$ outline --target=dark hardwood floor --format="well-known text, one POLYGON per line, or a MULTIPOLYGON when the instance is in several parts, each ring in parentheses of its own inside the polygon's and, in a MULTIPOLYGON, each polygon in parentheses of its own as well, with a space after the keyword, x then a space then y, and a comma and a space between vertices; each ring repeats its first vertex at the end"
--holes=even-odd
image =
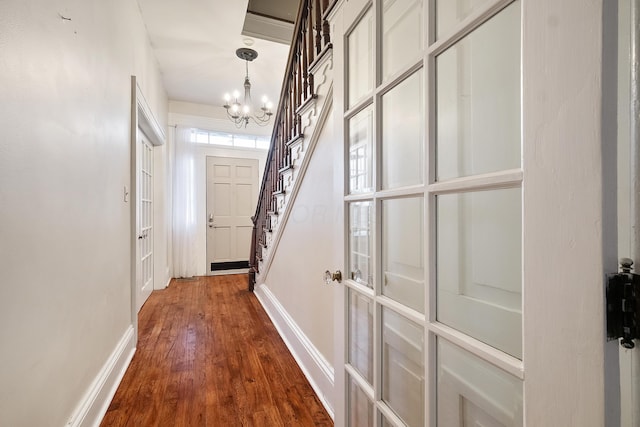
POLYGON ((230 275, 224 276, 201 277, 194 280, 173 280, 167 289, 153 292, 139 313, 139 338, 137 351, 100 426, 170 427, 189 426, 332 426, 333 423, 254 295, 247 291, 247 275, 230 275))

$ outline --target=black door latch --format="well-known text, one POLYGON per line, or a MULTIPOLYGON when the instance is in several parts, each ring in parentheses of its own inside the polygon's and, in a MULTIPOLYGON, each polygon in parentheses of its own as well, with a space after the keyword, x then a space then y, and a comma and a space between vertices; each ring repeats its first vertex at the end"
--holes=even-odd
POLYGON ((640 308, 640 276, 631 272, 632 270, 633 260, 623 257, 620 261, 620 273, 607 275, 606 293, 607 305, 607 336, 609 340, 621 338, 620 344, 625 348, 630 349, 635 347, 634 339, 640 338, 638 324, 638 311, 640 308))

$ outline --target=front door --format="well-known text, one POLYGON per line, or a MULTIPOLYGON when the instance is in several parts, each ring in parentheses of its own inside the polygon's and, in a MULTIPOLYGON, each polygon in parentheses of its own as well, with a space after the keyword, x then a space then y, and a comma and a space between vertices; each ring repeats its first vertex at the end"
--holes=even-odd
POLYGON ((154 265, 153 254, 153 147, 143 132, 138 128, 137 177, 137 201, 138 205, 137 214, 137 234, 138 256, 136 305, 138 312, 153 290, 154 265))
POLYGON ((218 272, 248 268, 248 264, 253 226, 250 216, 254 214, 257 198, 258 174, 258 159, 207 157, 207 271, 209 275, 218 272))
POLYGON ((378 0, 343 2, 334 17, 337 92, 345 96, 336 100, 336 120, 345 142, 345 282, 337 297, 343 319, 344 351, 337 354, 336 399, 337 426, 597 426, 618 424, 617 344, 606 344, 604 329, 603 274, 615 270, 615 211, 602 206, 604 189, 615 189, 615 174, 610 173, 611 147, 602 143, 616 131, 604 113, 608 95, 599 83, 611 76, 602 67, 603 43, 615 42, 604 37, 603 25, 615 25, 615 14, 604 9, 604 2, 540 0, 378 0))

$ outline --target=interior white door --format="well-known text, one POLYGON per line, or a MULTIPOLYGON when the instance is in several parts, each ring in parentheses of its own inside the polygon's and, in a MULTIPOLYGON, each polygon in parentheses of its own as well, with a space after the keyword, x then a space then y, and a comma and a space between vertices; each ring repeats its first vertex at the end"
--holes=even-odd
POLYGON ((138 128, 137 169, 137 252, 138 256, 136 304, 138 312, 153 290, 154 267, 153 250, 153 147, 143 132, 138 128))
POLYGON ((336 125, 344 138, 345 282, 337 297, 345 347, 336 355, 336 400, 345 399, 345 408, 336 410, 336 426, 481 426, 620 425, 616 343, 607 343, 604 324, 603 274, 615 270, 615 210, 603 204, 603 193, 615 189, 615 165, 611 165, 611 145, 602 143, 615 134, 615 120, 603 113, 616 99, 590 83, 594 75, 605 81, 612 76, 602 69, 602 45, 613 41, 602 35, 615 29, 615 17, 603 2, 593 1, 586 8, 582 1, 523 0, 433 1, 411 0, 344 1, 331 19, 337 32, 334 48, 337 68, 335 90, 346 94, 336 100, 336 125), (575 52, 584 52, 589 60, 575 64, 575 52))
POLYGON ((248 268, 248 264, 253 224, 250 217, 254 214, 257 200, 258 178, 258 159, 215 157, 207 157, 207 268, 208 274, 220 271, 248 268))

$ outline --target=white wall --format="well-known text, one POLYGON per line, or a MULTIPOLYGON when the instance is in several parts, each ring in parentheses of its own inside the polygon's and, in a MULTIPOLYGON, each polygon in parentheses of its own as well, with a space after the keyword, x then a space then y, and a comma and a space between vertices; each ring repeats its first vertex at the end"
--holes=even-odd
MULTIPOLYGON (((195 173, 196 185, 196 205, 197 213, 196 218, 198 231, 196 243, 197 275, 207 275, 206 248, 207 217, 206 206, 206 157, 211 156, 257 159, 259 168, 259 185, 261 185, 268 150, 246 149, 231 147, 226 148, 201 144, 197 144, 197 157, 195 173)), ((265 134, 267 128, 236 129, 232 122, 225 117, 220 115, 221 108, 217 107, 172 101, 169 104, 169 121, 172 126, 191 126, 210 131, 223 131, 237 134, 264 135, 270 136, 270 132, 265 134)))
POLYGON ((142 90, 161 125, 166 126, 167 100, 135 0, 97 1, 7 0, 0 2, 0 88, 2 137, 0 141, 0 332, 0 424, 14 427, 65 426, 131 324, 130 204, 123 201, 124 186, 131 186, 130 165, 131 75, 136 75, 142 90))
POLYGON ((323 278, 326 269, 334 271, 342 267, 335 264, 333 253, 337 245, 341 246, 342 242, 334 242, 335 225, 343 222, 339 217, 343 194, 333 192, 333 165, 335 161, 336 144, 341 148, 341 140, 333 138, 333 122, 330 115, 313 152, 305 155, 312 155, 308 168, 305 174, 297 197, 287 209, 292 209, 264 283, 293 320, 313 345, 332 366, 334 344, 333 313, 333 286, 324 283, 323 278))

